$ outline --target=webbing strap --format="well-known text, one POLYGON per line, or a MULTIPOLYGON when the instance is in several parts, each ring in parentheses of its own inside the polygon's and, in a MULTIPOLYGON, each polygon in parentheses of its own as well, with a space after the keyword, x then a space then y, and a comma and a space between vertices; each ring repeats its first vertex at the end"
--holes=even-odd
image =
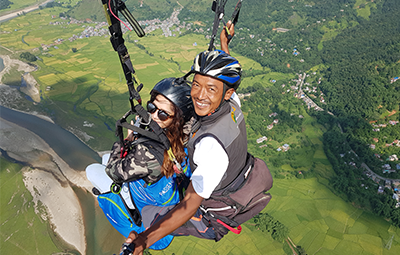
POLYGON ((240 234, 242 230, 241 226, 240 225, 236 228, 238 229, 233 228, 230 226, 221 221, 222 220, 217 219, 217 222, 222 225, 229 230, 235 234, 240 234))
POLYGON ((231 20, 234 25, 237 23, 241 7, 242 3, 242 0, 239 0, 236 6, 235 7, 234 11, 232 15, 231 20))
POLYGON ((117 125, 131 130, 136 132, 144 136, 156 141, 160 141, 159 137, 153 132, 146 130, 143 129, 139 127, 132 125, 125 121, 126 122, 121 122, 121 120, 119 120, 118 122, 117 120, 117 125))
POLYGON ((214 41, 216 37, 218 30, 219 24, 222 19, 224 15, 224 8, 227 1, 228 0, 215 0, 213 1, 212 10, 216 12, 215 13, 213 25, 213 28, 210 42, 209 46, 208 51, 212 51, 214 48, 214 41))
POLYGON ((168 139, 168 138, 163 130, 156 122, 152 120, 147 111, 141 105, 137 105, 135 106, 135 110, 139 115, 139 116, 143 118, 144 122, 149 122, 149 126, 151 129, 158 137, 159 138, 155 140, 161 142, 165 147, 167 149, 171 148, 170 147, 170 143, 168 139))

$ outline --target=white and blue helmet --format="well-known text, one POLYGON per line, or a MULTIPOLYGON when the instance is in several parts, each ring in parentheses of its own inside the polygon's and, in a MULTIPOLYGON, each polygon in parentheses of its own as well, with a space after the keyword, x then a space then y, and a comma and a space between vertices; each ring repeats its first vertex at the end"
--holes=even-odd
POLYGON ((195 59, 192 67, 190 73, 197 73, 213 77, 220 80, 225 83, 228 87, 236 90, 239 86, 241 81, 241 73, 242 69, 237 59, 231 56, 223 51, 219 50, 215 50, 211 51, 205 51, 198 54, 195 59))

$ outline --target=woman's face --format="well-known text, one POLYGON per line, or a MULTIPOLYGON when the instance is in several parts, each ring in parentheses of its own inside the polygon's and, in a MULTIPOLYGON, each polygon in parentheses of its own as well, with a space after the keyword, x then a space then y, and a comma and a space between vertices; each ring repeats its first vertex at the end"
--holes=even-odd
POLYGON ((173 116, 175 115, 174 108, 172 102, 170 101, 162 95, 158 94, 152 103, 157 109, 152 113, 151 114, 151 118, 162 128, 168 128, 171 124, 173 120, 173 116), (164 121, 160 120, 159 115, 159 110, 163 111, 169 115, 170 117, 164 121))

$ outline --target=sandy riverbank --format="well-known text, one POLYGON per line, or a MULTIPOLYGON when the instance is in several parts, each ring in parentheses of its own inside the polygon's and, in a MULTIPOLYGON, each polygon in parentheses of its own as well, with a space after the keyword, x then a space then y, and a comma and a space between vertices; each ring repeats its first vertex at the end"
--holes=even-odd
POLYGON ((30 163, 31 167, 26 167, 23 172, 24 180, 25 185, 33 197, 36 207, 36 211, 44 220, 50 220, 55 232, 65 241, 76 248, 81 254, 85 254, 86 250, 86 244, 82 210, 77 197, 70 185, 70 183, 87 190, 91 190, 92 185, 86 178, 84 171, 76 171, 70 168, 41 138, 28 130, 0 118, 0 142, 1 148, 7 152, 9 156, 17 160, 30 163), (46 207, 46 214, 40 214, 40 210, 38 210, 38 200, 46 207))
POLYGON ((32 98, 32 100, 36 102, 40 102, 40 93, 38 87, 38 83, 30 73, 36 69, 35 67, 28 64, 20 60, 16 59, 11 59, 9 56, 5 55, 0 55, 0 56, 3 60, 4 68, 0 73, 0 85, 5 85, 2 80, 4 75, 10 72, 11 69, 15 68, 20 72, 24 72, 23 77, 26 82, 26 87, 21 87, 21 91, 32 98))

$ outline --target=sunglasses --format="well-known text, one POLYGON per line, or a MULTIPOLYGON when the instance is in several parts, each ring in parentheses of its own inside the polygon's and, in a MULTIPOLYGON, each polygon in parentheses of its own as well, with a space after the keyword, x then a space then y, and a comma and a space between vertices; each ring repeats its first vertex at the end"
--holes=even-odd
POLYGON ((174 115, 171 115, 166 112, 165 111, 158 108, 152 102, 148 102, 147 107, 147 111, 152 114, 158 111, 158 117, 161 121, 165 121, 170 118, 174 117, 174 115))

